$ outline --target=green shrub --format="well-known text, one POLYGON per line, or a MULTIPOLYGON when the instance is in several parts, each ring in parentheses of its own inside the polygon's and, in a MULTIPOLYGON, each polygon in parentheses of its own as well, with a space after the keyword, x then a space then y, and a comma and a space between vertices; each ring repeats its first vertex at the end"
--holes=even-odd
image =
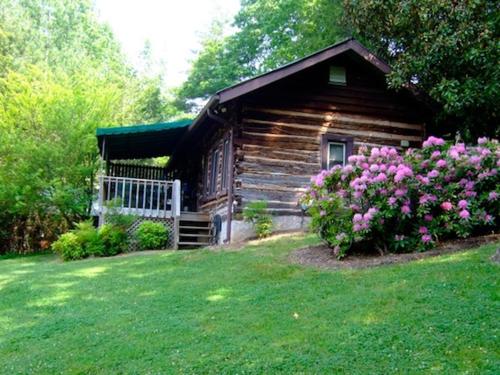
POLYGON ((52 249, 63 258, 64 261, 70 260, 81 259, 87 257, 88 255, 78 239, 77 235, 71 232, 67 232, 59 237, 59 239, 52 244, 52 249))
POLYGON ((169 232, 163 224, 150 221, 145 221, 141 223, 136 232, 136 237, 139 245, 141 249, 160 249, 164 248, 167 243, 169 236, 169 232))
POLYGON ((124 229, 112 224, 106 224, 101 226, 98 232, 101 240, 104 246, 104 252, 99 255, 106 256, 110 256, 118 254, 127 251, 127 233, 124 229))
POLYGON ((273 224, 272 218, 267 212, 267 201, 254 201, 247 204, 243 211, 243 216, 245 221, 252 223, 255 231, 258 238, 263 238, 267 237, 272 234, 273 224))
POLYGON ((105 223, 110 224, 116 227, 123 229, 125 231, 133 224, 137 217, 133 215, 123 214, 121 211, 121 200, 117 198, 107 203, 105 217, 105 223))
POLYGON ((269 215, 263 215, 258 217, 255 223, 255 231, 258 238, 264 238, 269 236, 272 234, 273 224, 272 217, 269 215))
POLYGON ((75 229, 72 232, 77 236, 78 240, 86 253, 87 255, 102 256, 105 252, 105 250, 103 242, 97 230, 93 225, 92 221, 84 221, 77 224, 75 229))

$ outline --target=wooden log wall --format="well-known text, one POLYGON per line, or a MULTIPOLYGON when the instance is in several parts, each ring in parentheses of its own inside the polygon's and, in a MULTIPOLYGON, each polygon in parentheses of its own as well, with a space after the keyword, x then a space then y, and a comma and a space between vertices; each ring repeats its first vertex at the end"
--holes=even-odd
MULTIPOLYGON (((202 150, 202 167, 198 176, 198 207, 200 211, 207 212, 213 214, 227 208, 227 196, 228 190, 223 185, 222 177, 224 172, 224 144, 226 140, 229 140, 228 135, 228 129, 225 127, 221 127, 210 136, 205 139, 201 146, 202 150), (214 149, 219 151, 217 171, 215 178, 216 183, 215 192, 207 192, 207 181, 212 181, 212 157, 214 149)), ((226 170, 227 187, 229 183, 229 171, 226 170)), ((229 163, 229 159, 226 161, 229 163)))
POLYGON ((377 87, 345 87, 324 85, 314 89, 275 88, 243 101, 235 141, 236 148, 235 195, 240 212, 246 203, 255 200, 266 200, 271 212, 278 215, 301 215, 301 209, 297 201, 309 184, 311 176, 318 173, 321 168, 321 140, 323 134, 353 137, 354 154, 363 145, 370 147, 392 146, 401 148, 401 141, 407 141, 411 147, 420 147, 424 133, 424 123, 418 111, 406 97, 377 87))

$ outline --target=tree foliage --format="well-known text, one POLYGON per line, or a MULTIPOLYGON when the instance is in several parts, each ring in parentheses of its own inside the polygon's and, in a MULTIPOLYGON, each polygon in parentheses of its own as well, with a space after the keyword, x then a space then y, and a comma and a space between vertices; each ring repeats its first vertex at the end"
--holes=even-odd
POLYGON ((462 1, 436 0, 344 0, 346 23, 352 29, 354 34, 390 63, 394 70, 389 77, 389 84, 394 87, 400 87, 412 82, 432 96, 436 101, 442 105, 441 122, 451 124, 450 130, 458 130, 469 139, 486 134, 493 136, 500 136, 500 129, 498 125, 498 104, 500 100, 500 51, 499 39, 500 15, 498 2, 486 0, 462 1))
POLYGON ((179 99, 182 103, 197 98, 206 98, 218 90, 255 75, 260 74, 281 65, 314 52, 335 42, 346 34, 339 25, 342 11, 340 1, 320 0, 242 0, 241 7, 232 24, 237 31, 229 36, 224 36, 223 25, 219 22, 214 25, 209 35, 203 40, 201 49, 193 63, 187 79, 178 91, 179 99))
POLYGON ((89 214, 98 162, 95 134, 95 127, 160 121, 177 114, 162 91, 162 76, 135 72, 128 64, 108 27, 98 22, 89 0, 49 0, 0 0, 0 251, 30 251, 40 246, 40 241, 50 240, 89 214))

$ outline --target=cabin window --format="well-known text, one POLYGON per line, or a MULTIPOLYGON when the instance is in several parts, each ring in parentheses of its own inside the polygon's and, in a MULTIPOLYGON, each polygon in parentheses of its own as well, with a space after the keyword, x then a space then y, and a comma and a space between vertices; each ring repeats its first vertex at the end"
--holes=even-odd
POLYGON ((329 170, 336 165, 344 166, 346 163, 346 144, 342 142, 328 142, 328 146, 327 165, 329 170))
POLYGON ((216 192, 217 188, 218 164, 219 162, 219 150, 217 149, 213 151, 211 161, 211 166, 210 183, 210 187, 209 191, 211 195, 212 194, 216 192))
POLYGON ((222 189, 227 189, 227 181, 229 162, 229 140, 225 140, 223 146, 223 161, 222 172, 221 181, 222 189))
POLYGON ((345 67, 332 65, 331 67, 330 65, 329 78, 329 83, 335 85, 340 85, 345 86, 346 84, 346 71, 345 67))
POLYGON ((325 134, 322 136, 321 147, 321 169, 330 169, 337 165, 344 166, 347 162, 349 156, 352 155, 353 145, 353 138, 340 135, 330 134, 325 134))

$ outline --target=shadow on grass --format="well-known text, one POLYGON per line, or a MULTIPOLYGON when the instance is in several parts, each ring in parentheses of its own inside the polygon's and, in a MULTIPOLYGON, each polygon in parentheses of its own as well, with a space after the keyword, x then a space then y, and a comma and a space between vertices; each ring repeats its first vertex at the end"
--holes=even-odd
POLYGON ((242 370, 262 372, 307 369, 321 371, 331 369, 373 372, 422 366, 421 371, 437 368, 447 371, 460 370, 459 365, 470 358, 457 348, 467 343, 481 365, 485 355, 490 355, 491 335, 488 331, 494 319, 495 305, 482 287, 495 281, 490 266, 482 261, 486 255, 480 251, 460 253, 403 264, 373 269, 327 272, 286 264, 286 258, 292 243, 298 247, 305 242, 295 239, 266 242, 266 246, 253 245, 238 252, 212 252, 205 250, 109 259, 95 259, 72 263, 38 262, 37 267, 12 264, 2 268, 2 298, 0 302, 0 361, 9 364, 15 373, 34 367, 48 372, 137 371, 175 369, 194 373, 211 368, 223 371, 242 370), (477 353, 479 347, 485 348, 482 356, 477 353))

